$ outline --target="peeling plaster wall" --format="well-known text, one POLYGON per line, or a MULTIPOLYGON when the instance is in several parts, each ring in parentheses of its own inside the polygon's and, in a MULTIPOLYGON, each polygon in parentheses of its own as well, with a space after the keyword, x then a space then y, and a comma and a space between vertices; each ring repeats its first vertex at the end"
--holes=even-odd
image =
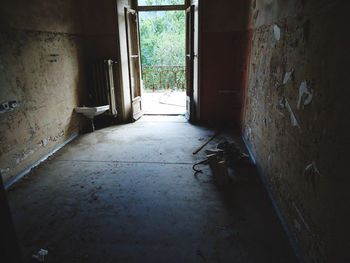
POLYGON ((19 107, 10 112, 0 113, 0 169, 5 181, 17 174, 44 156, 74 133, 78 132, 81 124, 81 118, 73 112, 74 108, 84 102, 84 58, 82 32, 82 27, 79 21, 79 2, 72 0, 49 1, 41 0, 29 1, 13 0, 1 1, 0 8, 0 103, 11 100, 19 100, 19 107))
POLYGON ((300 253, 306 262, 350 262, 348 250, 350 246, 349 237, 349 208, 350 192, 348 188, 350 184, 348 162, 350 139, 349 111, 348 107, 350 95, 350 75, 348 71, 350 58, 350 42, 348 25, 350 24, 350 1, 324 0, 253 0, 251 8, 251 26, 252 36, 248 86, 246 92, 243 120, 244 136, 256 158, 272 195, 284 218, 292 237, 296 241, 300 253))

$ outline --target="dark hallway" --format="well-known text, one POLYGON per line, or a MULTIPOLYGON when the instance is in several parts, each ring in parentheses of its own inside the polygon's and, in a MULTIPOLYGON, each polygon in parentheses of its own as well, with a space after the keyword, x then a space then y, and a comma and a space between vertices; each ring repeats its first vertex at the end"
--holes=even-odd
POLYGON ((214 0, 1 0, 0 5, 0 228, 0 262, 27 262, 263 262, 350 263, 350 205, 350 179, 347 165, 350 154, 350 112, 348 108, 350 75, 348 71, 350 38, 348 32, 350 21, 350 0, 214 0), (150 18, 150 13, 158 11, 172 15, 167 20, 181 18, 181 28, 165 21, 163 15, 140 25, 140 13, 150 18), (167 90, 166 96, 148 100, 144 90, 167 90), (147 32, 144 50, 140 50, 140 34, 147 32), (196 167, 203 173, 194 173, 193 164, 204 161, 196 167), (153 50, 163 59, 154 61, 153 50), (150 60, 146 67, 142 65, 146 58, 150 60), (177 64, 167 59, 177 57, 177 64), (192 153, 202 145, 198 154, 192 153), (164 110, 158 111, 159 102, 164 110))
MULTIPOLYGON (((29 260, 36 249, 43 247, 49 251, 48 262, 232 262, 232 258, 236 262, 296 262, 289 244, 254 168, 249 166, 241 168, 230 184, 223 190, 215 186, 209 170, 194 178, 192 168, 193 163, 205 157, 204 153, 193 156, 192 152, 214 132, 191 125, 182 117, 147 117, 133 124, 104 129, 81 137, 37 169, 26 179, 16 185, 8 195, 24 258, 29 260)), ((221 135, 207 147, 212 148, 227 137, 240 141, 238 136, 221 135)))

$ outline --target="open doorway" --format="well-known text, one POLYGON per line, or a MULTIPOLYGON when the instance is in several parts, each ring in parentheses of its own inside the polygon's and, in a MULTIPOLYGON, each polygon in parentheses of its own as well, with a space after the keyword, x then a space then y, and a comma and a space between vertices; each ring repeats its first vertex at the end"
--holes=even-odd
POLYGON ((129 110, 131 105, 132 120, 138 120, 143 114, 154 115, 185 115, 188 120, 193 122, 197 116, 199 104, 198 81, 198 58, 197 54, 198 40, 194 33, 199 21, 195 19, 195 5, 191 5, 189 0, 135 0, 132 5, 133 9, 125 7, 127 46, 130 92, 131 104, 125 103, 125 110, 129 110))
POLYGON ((140 41, 143 87, 143 113, 147 115, 185 115, 186 111, 186 15, 184 10, 179 10, 175 11, 149 11, 139 12, 140 41))

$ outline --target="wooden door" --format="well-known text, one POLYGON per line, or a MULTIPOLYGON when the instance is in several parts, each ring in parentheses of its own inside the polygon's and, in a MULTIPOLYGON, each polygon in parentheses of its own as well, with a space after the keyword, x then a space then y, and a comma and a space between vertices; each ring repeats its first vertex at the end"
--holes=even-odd
POLYGON ((133 120, 137 120, 143 115, 142 108, 142 100, 141 96, 142 92, 141 69, 140 48, 139 32, 138 21, 138 16, 136 11, 128 8, 125 8, 126 27, 127 37, 128 56, 129 68, 129 75, 130 89, 132 109, 132 116, 133 120))
POLYGON ((193 89, 194 79, 194 6, 190 6, 190 7, 186 9, 186 118, 190 121, 194 121, 195 114, 194 99, 194 87, 193 89))

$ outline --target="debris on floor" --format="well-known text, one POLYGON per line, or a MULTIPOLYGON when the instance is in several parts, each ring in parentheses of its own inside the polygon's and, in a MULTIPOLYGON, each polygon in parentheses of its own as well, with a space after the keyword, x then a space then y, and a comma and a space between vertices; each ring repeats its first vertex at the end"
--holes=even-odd
MULTIPOLYGON (((43 163, 38 169, 34 169, 28 180, 14 186, 14 190, 8 193, 9 202, 17 234, 22 256, 25 262, 41 262, 31 257, 41 248, 49 250, 50 255, 44 256, 45 262, 56 263, 163 262, 272 262, 295 263, 294 255, 258 175, 256 168, 253 164, 240 162, 229 168, 230 183, 223 187, 216 185, 209 165, 196 166, 204 171, 193 176, 191 167, 196 162, 206 159, 206 149, 217 150, 218 143, 228 141, 228 145, 222 144, 223 149, 230 148, 229 143, 233 141, 245 152, 244 144, 239 133, 219 128, 220 134, 196 155, 191 153, 205 142, 216 132, 211 129, 192 125, 181 116, 144 116, 140 121, 119 126, 98 130, 93 134, 82 136, 55 155, 51 161, 43 163)), ((303 223, 295 212, 296 217, 303 228, 303 223)))
POLYGON ((207 157, 209 161, 209 165, 213 173, 214 179, 219 185, 225 185, 229 183, 229 177, 228 168, 226 160, 222 159, 222 157, 218 154, 210 154, 212 155, 208 155, 207 157))
POLYGON ((45 260, 45 256, 49 255, 48 254, 48 250, 42 249, 42 248, 36 253, 38 254, 33 254, 32 257, 33 258, 40 262, 44 262, 45 260))
MULTIPOLYGON (((229 183, 229 167, 232 167, 239 162, 244 162, 249 160, 249 156, 241 151, 241 150, 235 142, 224 141, 217 144, 216 149, 211 149, 205 151, 207 155, 205 159, 193 165, 193 169, 195 172, 195 174, 204 172, 196 167, 199 165, 205 165, 209 164, 213 174, 213 176, 218 185, 225 185, 229 183)), ((200 148, 201 150, 208 142, 200 148)), ((209 139, 213 140, 213 137, 209 139)))
POLYGON ((204 143, 198 148, 193 152, 193 155, 195 155, 202 150, 205 146, 219 135, 219 134, 218 132, 214 132, 216 133, 212 136, 204 143))

